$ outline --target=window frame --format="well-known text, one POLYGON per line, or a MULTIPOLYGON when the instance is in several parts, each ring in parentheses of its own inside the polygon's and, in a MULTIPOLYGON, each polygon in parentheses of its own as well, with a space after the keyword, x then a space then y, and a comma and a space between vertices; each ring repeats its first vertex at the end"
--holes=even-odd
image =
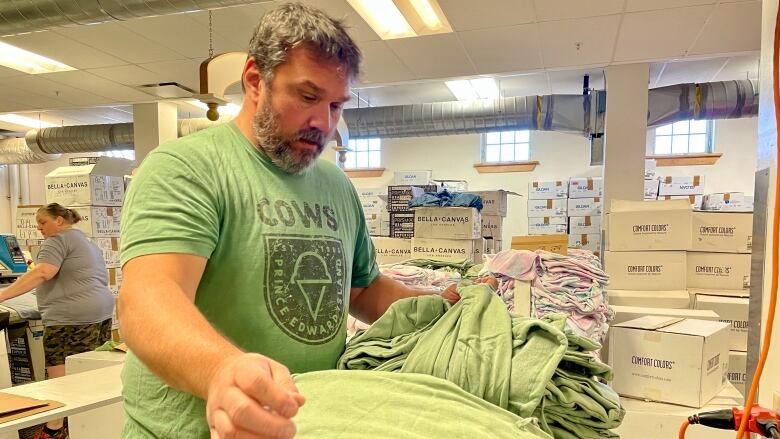
POLYGON ((506 130, 504 131, 497 131, 487 132, 480 134, 480 163, 487 165, 497 165, 504 164, 521 163, 531 161, 533 154, 534 134, 534 130, 506 130), (496 133, 501 134, 510 132, 514 133, 519 132, 528 132, 528 142, 518 142, 514 141, 511 143, 515 148, 513 155, 514 160, 500 160, 500 151, 499 153, 499 161, 487 161, 487 147, 490 145, 503 145, 503 143, 495 143, 487 144, 487 135, 496 133), (528 157, 521 159, 517 159, 517 145, 528 144, 528 157))
POLYGON ((694 121, 703 121, 700 119, 688 119, 688 133, 684 134, 674 134, 674 130, 667 134, 657 134, 658 129, 670 126, 670 130, 673 130, 673 126, 675 122, 656 127, 652 129, 651 155, 682 157, 692 155, 711 154, 715 152, 714 137, 714 121, 710 119, 703 120, 706 124, 705 135, 705 150, 700 152, 690 152, 690 140, 692 135, 702 134, 700 133, 690 133, 690 123, 694 121), (688 141, 686 153, 673 152, 673 148, 674 136, 686 136, 688 141), (670 148, 669 152, 661 152, 657 150, 658 137, 670 137, 670 148))
POLYGON ((339 161, 339 164, 344 171, 382 169, 383 158, 382 138, 378 137, 371 137, 373 138, 359 139, 349 139, 347 147, 349 150, 345 152, 345 156, 346 160, 343 162, 339 161), (364 167, 357 166, 358 160, 357 154, 365 154, 367 155, 366 159, 368 166, 364 167), (371 152, 379 152, 379 163, 375 166, 371 166, 371 152), (366 141, 367 150, 356 150, 357 146, 356 143, 360 141, 366 141), (355 166, 347 166, 351 155, 355 157, 355 166), (371 149, 372 141, 378 141, 378 149, 371 149))

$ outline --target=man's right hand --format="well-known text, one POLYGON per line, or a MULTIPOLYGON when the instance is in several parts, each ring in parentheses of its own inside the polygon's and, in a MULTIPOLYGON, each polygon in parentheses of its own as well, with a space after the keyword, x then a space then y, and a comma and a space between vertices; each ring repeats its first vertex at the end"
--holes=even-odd
POLYGON ((243 439, 292 438, 297 431, 291 417, 296 415, 300 406, 304 405, 305 399, 298 391, 287 368, 283 365, 262 355, 246 353, 230 357, 220 364, 209 382, 206 413, 212 439, 243 439))

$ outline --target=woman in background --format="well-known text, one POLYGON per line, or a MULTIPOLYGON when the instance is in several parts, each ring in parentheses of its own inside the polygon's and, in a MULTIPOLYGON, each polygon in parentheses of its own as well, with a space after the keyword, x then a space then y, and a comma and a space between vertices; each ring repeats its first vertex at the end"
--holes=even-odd
MULTIPOLYGON (((38 255, 35 268, 18 279, 0 294, 0 302, 19 296, 35 289, 38 306, 45 327, 44 336, 44 348, 48 378, 65 376, 65 357, 93 350, 111 339, 111 321, 114 305, 114 298, 108 287, 108 274, 100 249, 86 237, 82 231, 72 226, 82 219, 78 213, 53 202, 38 210, 36 217, 38 227, 45 239, 38 255)), ((63 419, 48 422, 33 439, 65 439, 69 435, 63 419)))

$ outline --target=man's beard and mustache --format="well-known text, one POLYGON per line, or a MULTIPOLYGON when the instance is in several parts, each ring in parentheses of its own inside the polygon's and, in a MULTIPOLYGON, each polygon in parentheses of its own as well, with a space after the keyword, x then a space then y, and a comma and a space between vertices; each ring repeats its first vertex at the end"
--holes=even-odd
POLYGON ((290 174, 299 174, 312 167, 322 152, 329 139, 322 131, 316 128, 307 129, 290 136, 286 136, 280 133, 279 122, 279 115, 272 107, 270 103, 270 94, 266 93, 263 104, 253 119, 253 131, 258 145, 261 149, 277 167, 290 174), (292 146, 298 139, 314 143, 317 147, 315 151, 307 150, 296 151, 292 146))

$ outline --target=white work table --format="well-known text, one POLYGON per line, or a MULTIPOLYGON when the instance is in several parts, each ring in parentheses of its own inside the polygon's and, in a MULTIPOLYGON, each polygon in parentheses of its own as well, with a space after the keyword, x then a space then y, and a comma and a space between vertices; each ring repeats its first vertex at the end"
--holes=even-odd
POLYGON ((107 367, 54 379, 37 382, 1 390, 6 393, 46 400, 54 400, 65 404, 65 406, 52 410, 0 424, 0 439, 11 438, 18 438, 16 431, 20 429, 40 424, 52 420, 85 412, 121 402, 122 398, 121 393, 122 388, 120 376, 123 365, 115 365, 107 367))

